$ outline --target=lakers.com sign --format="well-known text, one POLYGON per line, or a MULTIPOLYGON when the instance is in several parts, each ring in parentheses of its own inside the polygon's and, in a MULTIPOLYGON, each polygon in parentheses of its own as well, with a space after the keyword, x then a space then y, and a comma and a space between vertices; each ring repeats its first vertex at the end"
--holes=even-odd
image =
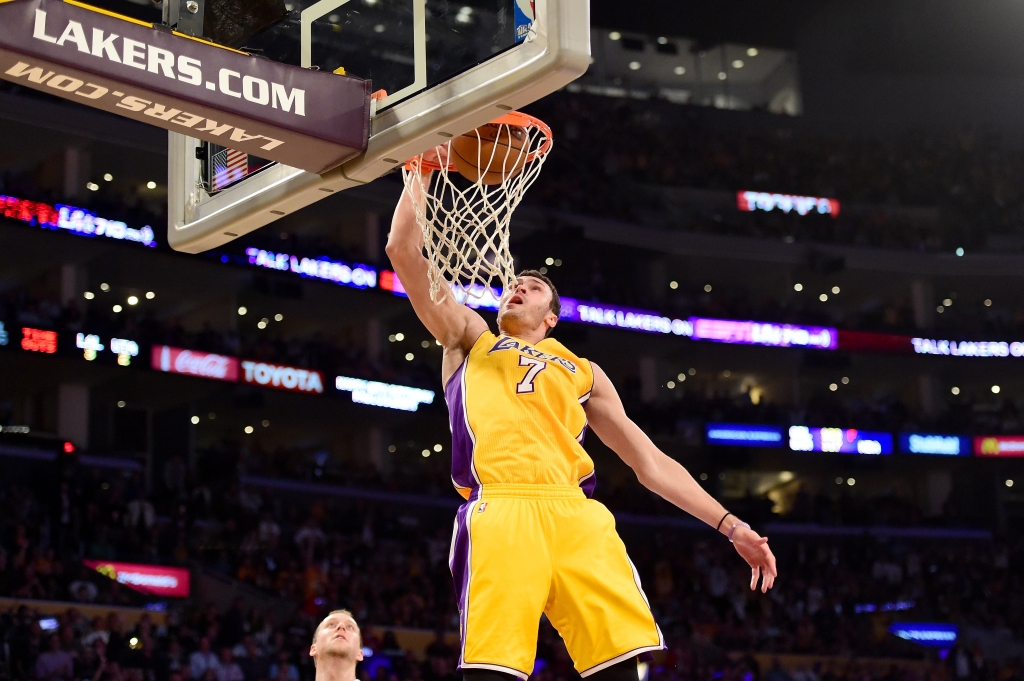
POLYGON ((312 172, 324 172, 365 151, 368 137, 370 81, 273 62, 74 2, 59 0, 0 0, 0 78, 63 98, 312 172))

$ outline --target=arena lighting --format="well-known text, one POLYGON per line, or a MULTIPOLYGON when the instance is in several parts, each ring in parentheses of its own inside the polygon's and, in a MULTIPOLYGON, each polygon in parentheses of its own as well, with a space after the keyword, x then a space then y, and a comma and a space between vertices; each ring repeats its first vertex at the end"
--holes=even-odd
POLYGON ((719 423, 707 423, 706 428, 706 442, 709 444, 754 447, 781 447, 784 443, 783 427, 719 423))
POLYGON ((789 447, 793 451, 875 455, 891 455, 893 450, 893 439, 890 433, 860 431, 853 429, 827 428, 812 428, 804 426, 790 426, 789 431, 789 447))
POLYGON ((632 330, 688 337, 693 335, 694 326, 691 320, 674 319, 652 312, 633 308, 581 301, 571 298, 561 297, 562 308, 560 320, 602 326, 607 326, 632 330))
POLYGON ((136 342, 128 339, 115 338, 111 338, 110 343, 110 348, 113 353, 117 355, 117 361, 120 366, 129 366, 133 357, 137 357, 139 353, 139 347, 136 342))
POLYGON ((894 623, 888 627, 888 631, 899 638, 928 647, 951 648, 955 643, 958 636, 958 628, 955 624, 937 623, 894 623))
POLYGON ((1024 436, 980 436, 974 438, 974 455, 984 457, 1024 457, 1024 436))
POLYGON ((124 222, 105 219, 86 209, 62 204, 53 205, 25 200, 10 196, 0 195, 0 217, 10 218, 36 226, 51 229, 62 229, 77 235, 91 237, 101 236, 118 240, 138 243, 150 247, 157 247, 153 229, 147 225, 139 229, 130 228, 124 222))
POLYGON ((962 436, 918 433, 902 433, 898 436, 901 453, 931 455, 954 456, 967 456, 971 454, 972 448, 970 438, 962 436))
POLYGON ((22 335, 21 346, 24 350, 32 352, 40 352, 46 354, 52 354, 56 353, 58 343, 57 332, 26 327, 22 329, 22 335))
POLYGON ((313 278, 359 289, 372 288, 377 287, 377 271, 372 267, 360 264, 351 265, 325 257, 317 258, 303 258, 285 253, 269 251, 250 247, 245 250, 249 265, 293 273, 304 277, 313 278))
POLYGON ((241 381, 248 384, 310 394, 320 394, 324 392, 323 375, 320 371, 270 363, 246 360, 241 362, 242 373, 241 381))
POLYGON ((432 404, 436 394, 429 390, 342 376, 336 376, 335 381, 335 387, 338 391, 350 392, 354 403, 363 404, 405 411, 417 411, 420 404, 432 404))
POLYGON ((691 337, 695 340, 704 340, 735 344, 760 345, 779 347, 802 347, 833 350, 838 347, 838 332, 835 328, 728 320, 698 318, 690 317, 693 330, 691 337))
MULTIPOLYGON (((691 321, 666 317, 655 312, 627 307, 588 302, 561 296, 561 308, 560 320, 570 322, 687 337, 692 336, 693 328, 691 321)), ((473 286, 468 292, 456 291, 456 298, 475 309, 497 310, 500 302, 500 290, 494 288, 487 290, 480 286, 473 286)), ((384 269, 380 274, 380 288, 389 291, 398 296, 407 297, 405 290, 395 273, 384 269)))
POLYGON ((988 341, 961 341, 919 338, 911 338, 915 354, 924 354, 969 357, 1024 357, 1024 342, 988 341))
POLYGON ((884 603, 880 605, 876 604, 858 604, 854 606, 854 610, 855 614, 859 614, 879 612, 895 612, 906 611, 914 608, 916 604, 914 600, 908 600, 904 601, 900 601, 884 603))
POLYGON ((101 342, 99 336, 92 334, 88 334, 78 333, 76 337, 76 347, 83 350, 83 356, 88 361, 92 361, 96 359, 98 353, 106 348, 101 342))
POLYGON ((190 572, 186 569, 153 565, 147 565, 106 561, 87 560, 82 563, 87 567, 136 591, 149 595, 166 597, 187 598, 190 594, 190 572))
POLYGON ((840 202, 836 199, 829 198, 789 195, 742 190, 737 192, 737 205, 739 210, 746 212, 761 211, 770 212, 777 209, 786 213, 795 212, 800 215, 807 215, 813 213, 830 216, 836 218, 840 211, 840 202))
POLYGON ((228 356, 155 344, 152 348, 151 361, 151 368, 157 371, 188 375, 232 382, 237 382, 239 375, 239 362, 237 358, 228 356))

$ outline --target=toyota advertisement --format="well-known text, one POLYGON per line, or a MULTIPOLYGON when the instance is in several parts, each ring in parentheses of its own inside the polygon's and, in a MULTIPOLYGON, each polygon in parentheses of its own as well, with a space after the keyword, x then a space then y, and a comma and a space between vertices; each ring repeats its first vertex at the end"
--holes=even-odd
POLYGON ((320 394, 324 392, 324 377, 320 371, 257 361, 242 361, 242 382, 249 384, 291 391, 315 394, 320 394))

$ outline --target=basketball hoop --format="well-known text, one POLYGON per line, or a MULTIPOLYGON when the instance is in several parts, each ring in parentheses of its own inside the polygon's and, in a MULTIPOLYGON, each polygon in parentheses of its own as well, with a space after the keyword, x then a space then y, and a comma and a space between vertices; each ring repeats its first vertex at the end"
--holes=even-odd
POLYGON ((412 198, 417 222, 422 231, 429 267, 430 295, 436 305, 449 296, 463 304, 470 298, 479 300, 490 296, 491 282, 497 278, 504 292, 513 289, 516 281, 514 264, 509 249, 509 226, 512 214, 538 175, 552 145, 553 137, 549 127, 537 118, 518 112, 510 112, 491 122, 494 140, 481 138, 479 129, 462 136, 476 139, 476 159, 462 159, 478 172, 475 182, 460 174, 452 158, 452 140, 407 161, 403 171, 406 188, 412 198))

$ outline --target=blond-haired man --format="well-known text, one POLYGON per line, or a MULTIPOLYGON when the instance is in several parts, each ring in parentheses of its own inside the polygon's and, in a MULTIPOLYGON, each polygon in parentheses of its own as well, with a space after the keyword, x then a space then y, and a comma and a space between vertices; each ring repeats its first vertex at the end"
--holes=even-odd
POLYGON ((334 610, 318 626, 314 633, 309 653, 313 659, 316 670, 316 681, 356 681, 356 665, 363 659, 360 628, 349 610, 334 610))

